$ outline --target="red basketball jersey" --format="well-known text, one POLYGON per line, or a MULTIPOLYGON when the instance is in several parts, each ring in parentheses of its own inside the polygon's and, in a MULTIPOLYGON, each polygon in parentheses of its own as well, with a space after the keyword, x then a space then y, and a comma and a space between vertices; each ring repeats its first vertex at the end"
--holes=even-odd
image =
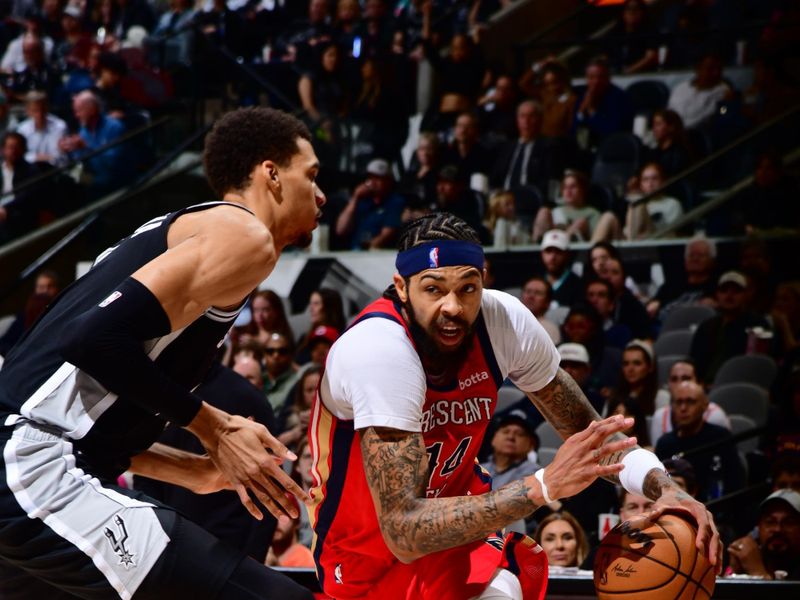
MULTIPOLYGON (((315 486, 311 491, 314 504, 309 510, 315 532, 313 549, 319 579, 325 592, 336 598, 363 598, 373 596, 379 586, 382 600, 407 597, 405 589, 386 589, 378 583, 392 571, 396 573, 408 567, 422 567, 421 559, 403 567, 387 547, 381 534, 371 494, 364 474, 359 438, 353 427, 353 421, 337 418, 326 409, 323 389, 314 403, 309 430, 315 486)), ((430 477, 427 488, 428 497, 450 497, 487 492, 492 482, 487 473, 480 468, 476 460, 486 429, 493 415, 502 379, 483 318, 479 315, 467 357, 452 384, 444 389, 428 384, 422 412, 422 433, 428 453, 430 477)), ((502 560, 502 538, 495 537, 468 545, 473 553, 476 548, 487 556, 480 586, 484 587, 502 560)), ((368 318, 387 318, 402 325, 410 339, 410 333, 393 301, 382 299, 369 305, 356 319, 353 326, 368 318)))

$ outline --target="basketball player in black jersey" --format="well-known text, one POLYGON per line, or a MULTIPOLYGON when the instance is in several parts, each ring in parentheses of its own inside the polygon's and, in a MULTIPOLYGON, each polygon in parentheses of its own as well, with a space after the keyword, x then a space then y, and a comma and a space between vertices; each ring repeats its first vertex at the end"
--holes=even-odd
POLYGON ((223 116, 207 138, 204 159, 208 180, 223 201, 190 207, 152 220, 98 257, 92 269, 55 299, 44 315, 7 356, 0 378, 0 598, 62 597, 101 598, 307 598, 311 595, 286 578, 225 545, 182 516, 144 496, 116 487, 113 482, 125 470, 205 493, 231 487, 255 519, 263 517, 254 498, 276 515, 296 513, 286 493, 306 501, 306 494, 282 471, 281 461, 296 458, 260 424, 216 409, 193 393, 248 295, 269 275, 286 245, 307 245, 326 199, 315 181, 320 166, 311 145, 308 129, 295 118, 271 109, 243 109, 223 116), (167 422, 178 423, 196 436, 206 450, 204 457, 153 444, 167 422))

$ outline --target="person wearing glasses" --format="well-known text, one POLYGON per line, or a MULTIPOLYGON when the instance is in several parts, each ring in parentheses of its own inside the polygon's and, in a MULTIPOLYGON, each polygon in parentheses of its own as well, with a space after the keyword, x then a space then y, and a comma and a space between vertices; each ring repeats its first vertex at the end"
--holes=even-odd
POLYGON ((293 341, 285 333, 273 332, 269 337, 264 348, 265 375, 264 380, 264 392, 269 402, 276 414, 280 412, 285 403, 287 398, 302 374, 298 367, 293 360, 295 349, 293 341))

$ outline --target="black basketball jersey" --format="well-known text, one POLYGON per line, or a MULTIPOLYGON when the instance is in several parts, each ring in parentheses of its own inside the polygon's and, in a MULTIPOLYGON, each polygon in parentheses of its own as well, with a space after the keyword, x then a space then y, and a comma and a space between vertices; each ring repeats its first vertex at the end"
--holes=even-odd
MULTIPOLYGON (((105 251, 96 259, 90 271, 63 291, 8 355, 0 373, 0 424, 10 426, 22 421, 33 421, 56 431, 72 441, 82 467, 101 477, 114 477, 129 466, 129 458, 145 450, 157 440, 167 422, 124 397, 119 397, 88 375, 64 360, 58 350, 59 340, 72 319, 102 302, 127 278, 144 265, 167 250, 167 236, 170 224, 181 215, 227 204, 223 202, 211 202, 186 208, 151 220, 140 227, 131 235, 105 251)), ((212 307, 186 327, 144 343, 145 353, 173 380, 191 390, 199 384, 214 360, 226 334, 239 312, 242 306, 229 312, 212 307)), ((242 206, 229 204, 245 210, 242 206)))

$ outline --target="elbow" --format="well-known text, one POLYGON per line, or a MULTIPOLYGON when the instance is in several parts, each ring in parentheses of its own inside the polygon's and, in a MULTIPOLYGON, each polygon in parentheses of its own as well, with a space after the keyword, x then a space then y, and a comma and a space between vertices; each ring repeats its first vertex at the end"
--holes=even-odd
POLYGON ((388 548, 397 559, 404 564, 409 564, 426 554, 415 548, 412 540, 408 539, 406 532, 408 521, 403 519, 386 519, 381 521, 380 525, 383 538, 388 548))

